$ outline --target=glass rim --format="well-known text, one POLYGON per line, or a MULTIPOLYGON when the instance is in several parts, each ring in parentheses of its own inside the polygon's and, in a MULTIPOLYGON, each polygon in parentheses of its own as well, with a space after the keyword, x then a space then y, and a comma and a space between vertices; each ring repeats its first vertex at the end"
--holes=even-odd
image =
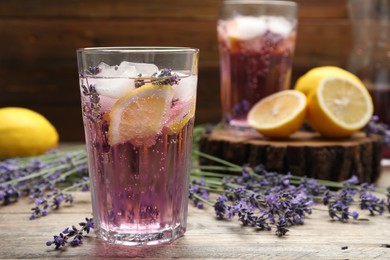
POLYGON ((76 50, 78 53, 97 54, 97 53, 101 54, 106 53, 140 53, 138 54, 147 53, 162 53, 160 54, 169 53, 199 53, 199 49, 197 48, 185 47, 175 47, 153 46, 143 46, 145 47, 137 46, 133 46, 129 47, 125 46, 119 46, 117 47, 93 47, 79 48, 76 50))
POLYGON ((265 5, 272 6, 283 6, 296 7, 299 5, 295 2, 291 1, 277 1, 261 0, 255 1, 257 0, 225 0, 223 3, 223 5, 232 5, 236 4, 243 5, 262 5, 267 6, 265 5))

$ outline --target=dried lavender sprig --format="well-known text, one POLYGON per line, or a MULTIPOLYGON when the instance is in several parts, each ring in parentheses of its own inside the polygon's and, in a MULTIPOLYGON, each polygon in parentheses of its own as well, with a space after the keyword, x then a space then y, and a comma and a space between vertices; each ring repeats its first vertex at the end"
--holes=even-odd
POLYGON ((189 190, 189 199, 192 200, 194 204, 197 208, 202 209, 204 204, 202 203, 205 203, 209 205, 213 205, 212 204, 209 200, 209 191, 201 187, 206 186, 205 180, 204 178, 200 178, 197 180, 192 180, 189 190))
POLYGON ((192 153, 194 155, 208 159, 221 164, 225 166, 230 167, 233 169, 238 170, 241 172, 242 168, 242 167, 238 165, 227 161, 211 155, 201 152, 197 150, 193 150, 192 153))
POLYGON ((64 162, 57 160, 52 162, 47 168, 43 168, 42 170, 36 171, 29 175, 24 176, 16 179, 12 179, 8 181, 2 182, 0 184, 1 185, 16 184, 20 182, 35 178, 42 177, 46 177, 51 173, 58 170, 63 170, 69 168, 69 166, 74 166, 79 164, 81 165, 86 163, 87 159, 86 160, 86 155, 81 153, 81 151, 77 151, 74 153, 68 153, 67 156, 74 159, 75 158, 79 159, 80 160, 73 162, 72 160, 69 164, 64 164, 64 162))
MULTIPOLYGON (((1 175, 0 180, 0 201, 5 205, 18 201, 18 198, 22 196, 28 196, 33 200, 40 199, 45 201, 44 194, 46 190, 53 190, 57 184, 66 180, 68 176, 76 175, 81 177, 87 173, 87 165, 86 152, 84 146, 79 146, 72 149, 64 149, 64 151, 51 151, 43 155, 32 157, 13 158, 0 162, 1 175)), ((39 202, 37 206, 42 205, 39 202)))
POLYGON ((151 82, 156 85, 170 85, 172 86, 178 84, 180 80, 180 77, 175 73, 171 73, 173 72, 169 69, 168 69, 164 68, 166 69, 162 69, 152 75, 152 79, 151 82))
POLYGON ((181 79, 178 74, 172 72, 170 69, 165 68, 158 71, 151 76, 151 78, 142 78, 142 74, 138 75, 139 77, 140 78, 135 80, 135 87, 138 88, 148 83, 151 83, 155 85, 169 85, 174 86, 172 85, 177 85, 181 79))
POLYGON ((224 172, 241 172, 241 169, 228 167, 223 166, 211 165, 197 165, 193 167, 193 169, 206 170, 214 170, 224 172))
POLYGON ((63 192, 58 189, 54 190, 56 191, 50 193, 43 197, 36 198, 35 201, 36 207, 32 208, 31 207, 32 213, 29 219, 32 220, 36 219, 43 216, 47 216, 49 213, 49 209, 58 210, 63 203, 65 203, 72 204, 74 200, 72 194, 66 193, 63 192))
POLYGON ((66 188, 61 191, 66 192, 72 190, 79 190, 80 186, 81 187, 81 191, 89 191, 89 187, 90 183, 89 178, 87 176, 83 176, 82 179, 74 183, 73 184, 73 185, 66 188))
MULTIPOLYGON (((243 167, 236 164, 231 163, 227 161, 211 155, 195 150, 193 150, 193 154, 197 156, 205 158, 218 163, 222 164, 223 166, 214 165, 216 166, 194 165, 191 172, 192 175, 201 176, 203 171, 198 171, 198 169, 212 169, 219 172, 208 172, 208 173, 213 174, 220 174, 224 176, 232 176, 229 174, 224 174, 221 172, 228 172, 226 171, 237 172, 242 172, 243 167)), ((327 186, 325 187, 332 188, 340 189, 345 186, 343 182, 331 181, 332 180, 314 179, 320 185, 327 186)), ((303 180, 308 178, 305 176, 296 176, 292 175, 290 180, 291 184, 300 184, 303 180)), ((375 187, 374 191, 382 194, 386 194, 386 190, 375 187)), ((360 185, 351 185, 350 188, 360 189, 360 185)), ((250 167, 249 170, 252 174, 256 174, 250 167)), ((206 171, 205 174, 204 176, 208 176, 206 171)))
POLYGON ((298 224, 303 224, 304 216, 311 213, 311 199, 301 193, 297 193, 296 190, 285 190, 278 193, 273 193, 275 197, 267 197, 267 194, 256 192, 250 189, 246 189, 245 182, 252 180, 246 171, 248 166, 244 166, 242 181, 237 181, 237 177, 228 176, 223 178, 223 181, 209 179, 199 182, 192 182, 192 185, 203 185, 197 188, 211 185, 214 187, 224 187, 224 192, 217 200, 214 204, 215 214, 220 218, 226 218, 230 219, 236 216, 243 225, 252 226, 264 230, 271 230, 272 225, 276 227, 276 234, 279 236, 285 235, 288 230, 288 226, 298 224))
POLYGON ((346 222, 351 216, 353 219, 357 219, 359 215, 354 211, 352 212, 351 213, 349 209, 353 201, 353 196, 355 195, 349 191, 351 190, 347 189, 343 189, 338 192, 339 193, 333 194, 332 195, 330 191, 328 191, 324 194, 323 203, 328 206, 328 211, 329 215, 332 219, 336 219, 341 222, 346 222))
MULTIPOLYGON (((236 215, 242 224, 256 227, 261 229, 270 230, 272 224, 276 226, 276 235, 281 236, 286 234, 290 225, 303 224, 304 214, 310 214, 315 203, 311 198, 316 199, 323 197, 328 208, 330 217, 345 222, 351 217, 357 219, 358 213, 349 209, 350 205, 357 202, 352 198, 358 193, 366 194, 365 199, 360 200, 361 209, 368 209, 370 213, 377 212, 381 214, 384 208, 384 201, 378 199, 365 190, 374 191, 374 186, 366 184, 359 184, 357 177, 353 176, 342 183, 324 180, 316 180, 303 177, 267 172, 263 166, 252 168, 246 165, 242 167, 212 156, 195 151, 196 155, 222 164, 223 166, 202 167, 205 169, 212 169, 218 172, 203 171, 200 167, 195 166, 191 172, 192 179, 203 176, 205 180, 202 185, 192 182, 199 188, 212 193, 221 193, 221 186, 225 192, 214 203, 215 214, 220 218, 231 218, 236 215), (236 176, 219 172, 218 171, 226 172, 227 168, 235 171, 242 170, 242 176, 236 176), (326 186, 340 189, 339 193, 330 191, 326 186), (264 195, 271 196, 266 199, 268 204, 264 204, 264 195)), ((388 189, 387 200, 387 205, 390 206, 390 189, 388 189)))
POLYGON ((360 208, 363 210, 368 210, 372 216, 376 214, 374 213, 383 214, 385 206, 385 202, 384 199, 377 198, 371 191, 375 189, 369 185, 365 183, 361 185, 360 194, 360 208))
POLYGON ((86 222, 80 222, 79 225, 81 228, 77 228, 73 225, 70 227, 65 228, 59 235, 54 235, 52 240, 47 241, 46 244, 48 246, 55 245, 55 250, 59 249, 67 244, 69 244, 72 246, 79 246, 82 242, 83 238, 85 237, 85 233, 89 234, 90 230, 95 228, 94 227, 94 223, 92 218, 85 218, 86 222), (70 242, 68 241, 71 240, 70 242))
POLYGON ((44 216, 48 216, 50 209, 58 210, 63 203, 73 204, 74 199, 71 193, 66 193, 71 190, 76 190, 81 187, 81 191, 89 191, 89 178, 85 176, 80 180, 74 183, 70 186, 61 190, 57 189, 53 192, 47 194, 43 194, 35 198, 34 202, 36 205, 35 207, 31 208, 32 212, 30 219, 31 220, 44 216))

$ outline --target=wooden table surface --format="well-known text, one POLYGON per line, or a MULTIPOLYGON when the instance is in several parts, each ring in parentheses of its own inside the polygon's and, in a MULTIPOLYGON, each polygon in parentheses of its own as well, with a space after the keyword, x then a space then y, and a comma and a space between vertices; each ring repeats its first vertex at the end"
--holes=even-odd
MULTIPOLYGON (((208 258, 241 259, 245 258, 264 259, 390 259, 390 248, 384 247, 383 244, 390 244, 390 213, 386 212, 382 216, 369 217, 369 221, 353 221, 349 223, 340 223, 329 219, 327 210, 314 210, 312 215, 307 217, 304 225, 291 227, 286 236, 281 238, 276 237, 273 231, 257 231, 249 227, 241 227, 237 220, 227 221, 222 221, 215 219, 212 207, 201 211, 189 205, 188 229, 184 237, 180 238, 170 245, 147 248, 138 248, 123 246, 111 245, 96 238, 93 231, 81 246, 73 248, 67 247, 62 250, 54 250, 54 246, 47 247, 45 243, 68 226, 75 225, 91 215, 90 193, 75 193, 75 203, 71 206, 65 207, 44 217, 31 221, 29 220, 31 204, 28 200, 22 200, 15 204, 7 206, 0 206, 0 259, 51 259, 55 258, 72 259, 119 259, 136 257, 149 259, 174 258, 208 258)), ((389 184, 390 171, 387 167, 378 183, 381 186, 389 184)), ((369 215, 365 212, 360 214, 361 218, 369 215)))

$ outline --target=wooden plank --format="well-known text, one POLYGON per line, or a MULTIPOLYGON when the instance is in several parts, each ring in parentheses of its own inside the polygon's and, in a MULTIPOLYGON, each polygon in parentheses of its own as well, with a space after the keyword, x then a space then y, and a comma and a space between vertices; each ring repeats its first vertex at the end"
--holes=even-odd
MULTIPOLYGON (((3 52, 0 57, 0 61, 23 63, 24 66, 30 62, 52 62, 60 60, 75 60, 75 52, 77 48, 96 46, 187 46, 200 48, 201 52, 200 59, 200 64, 217 65, 219 60, 215 21, 170 21, 154 20, 144 21, 114 20, 104 19, 79 21, 62 19, 53 20, 49 23, 44 19, 1 19, 0 24, 0 33, 2 40, 3 52)), ((296 49, 296 57, 306 56, 329 57, 343 59, 348 54, 351 45, 349 24, 342 20, 327 21, 323 20, 308 20, 300 21, 296 49)))
MULTIPOLYGON (((388 243, 390 232, 388 228, 388 219, 386 215, 382 216, 371 217, 369 221, 345 223, 330 221, 326 209, 316 210, 306 220, 304 225, 292 227, 285 237, 281 238, 276 237, 273 232, 257 231, 249 227, 242 227, 236 220, 230 221, 218 221, 213 215, 213 208, 199 210, 190 205, 188 221, 189 225, 185 236, 177 240, 173 244, 166 246, 146 248, 146 249, 112 245, 95 238, 94 232, 78 247, 55 251, 52 247, 46 247, 45 242, 60 232, 67 226, 73 225, 91 216, 91 207, 88 193, 76 193, 77 199, 72 207, 62 209, 45 217, 32 221, 28 220, 30 206, 25 200, 13 205, 0 208, 0 234, 2 238, 0 242, 0 259, 36 259, 51 258, 74 259, 118 259, 136 257, 151 259, 172 258, 189 258, 242 259, 246 258, 279 259, 311 259, 315 258, 326 259, 388 259, 389 249, 381 246, 388 243)), ((368 217, 365 213, 361 217, 368 217)))
POLYGON ((332 59, 335 61, 346 61, 347 57, 349 56, 352 44, 350 26, 348 22, 341 20, 334 20, 330 21, 322 20, 306 20, 301 22, 298 28, 298 32, 295 57, 307 58, 303 61, 297 59, 294 61, 294 65, 299 64, 299 65, 310 64, 314 62, 318 62, 317 59, 320 58, 332 59), (311 60, 307 60, 308 57, 311 60))
MULTIPOLYGON (((116 0, 112 1, 96 0, 86 0, 82 1, 72 0, 59 0, 55 1, 47 0, 40 0, 38 4, 36 2, 25 0, 2 0, 0 3, 0 16, 5 17, 43 17, 54 18, 61 17, 84 18, 124 18, 129 19, 152 18, 156 18, 160 17, 172 19, 178 18, 195 19, 217 19, 219 7, 223 0, 203 0, 193 1, 171 0, 150 0, 147 5, 143 0, 134 0, 130 2, 126 0, 116 0)), ((324 1, 302 0, 296 0, 299 6, 299 18, 347 18, 347 13, 346 6, 347 0, 332 0, 324 1)))
POLYGON ((58 19, 49 22, 44 19, 23 20, 19 19, 5 19, 0 21, 0 32, 3 50, 0 57, 0 61, 13 62, 35 62, 39 61, 48 62, 52 62, 60 60, 71 60, 75 61, 77 48, 99 46, 185 46, 201 48, 201 59, 204 59, 206 63, 211 60, 216 61, 218 57, 216 29, 216 23, 213 21, 171 21, 155 20, 141 21, 102 19, 98 20, 86 20, 78 21, 74 20, 58 19))
POLYGON ((304 18, 323 19, 325 18, 330 20, 336 18, 344 18, 344 19, 348 18, 348 14, 347 5, 348 0, 329 0, 325 1, 307 0, 296 0, 293 2, 297 2, 299 6, 299 18, 304 18))
POLYGON ((98 17, 103 18, 124 18, 128 19, 151 18, 171 18, 169 19, 179 18, 192 19, 190 18, 214 19, 218 11, 218 7, 222 0, 207 0, 193 1, 171 0, 151 0, 146 3, 142 0, 135 0, 131 1, 123 0, 106 1, 102 0, 86 0, 82 1, 74 0, 60 0, 56 1, 44 0, 40 0, 38 5, 36 2, 22 0, 4 0, 0 2, 0 16, 7 17, 53 17, 94 18, 98 17))

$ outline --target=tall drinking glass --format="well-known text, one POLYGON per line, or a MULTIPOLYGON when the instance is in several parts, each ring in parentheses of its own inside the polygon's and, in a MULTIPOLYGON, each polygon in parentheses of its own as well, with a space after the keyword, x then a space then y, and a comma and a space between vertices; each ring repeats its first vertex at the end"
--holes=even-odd
POLYGON ((217 29, 220 54, 221 101, 224 126, 228 128, 249 129, 246 118, 248 112, 256 102, 272 93, 289 88, 296 37, 297 25, 297 4, 289 1, 267 1, 245 0, 226 0, 221 7, 217 29))
POLYGON ((94 221, 96 226, 95 231, 98 237, 111 243, 140 246, 170 243, 185 233, 188 201, 189 175, 191 164, 192 136, 194 121, 197 79, 198 50, 189 48, 157 47, 112 47, 108 48, 87 48, 77 50, 82 110, 88 156, 94 221))
MULTIPOLYGON (((374 105, 374 114, 378 116, 380 121, 390 126, 390 0, 372 0, 368 1, 360 0, 348 0, 348 8, 352 31, 352 40, 353 45, 351 51, 348 69, 360 78, 364 83, 371 95, 374 105)), ((383 145, 383 157, 390 161, 390 144, 383 145)))

